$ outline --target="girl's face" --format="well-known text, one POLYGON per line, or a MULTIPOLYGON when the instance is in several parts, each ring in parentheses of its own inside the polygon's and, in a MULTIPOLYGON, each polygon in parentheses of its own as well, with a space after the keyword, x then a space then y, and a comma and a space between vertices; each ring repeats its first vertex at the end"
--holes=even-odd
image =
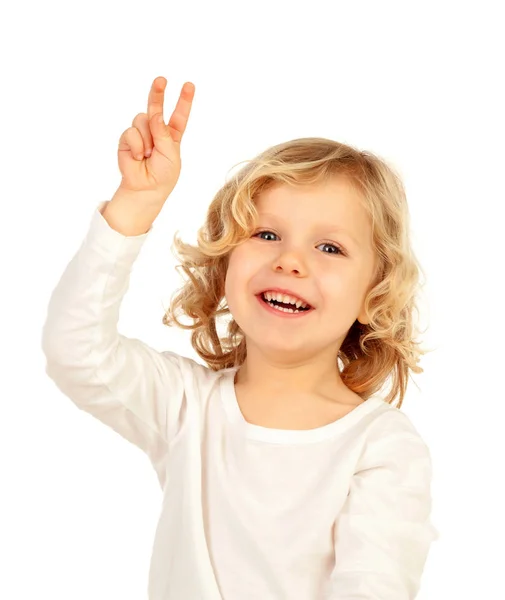
POLYGON ((301 358, 311 357, 325 350, 336 354, 348 331, 356 319, 366 323, 363 303, 372 283, 376 258, 373 251, 371 224, 357 193, 343 177, 335 177, 328 183, 294 188, 281 183, 262 193, 256 200, 259 219, 252 237, 233 249, 230 255, 225 285, 225 296, 232 315, 246 336, 247 345, 253 344, 266 353, 301 358), (307 312, 287 318, 285 313, 270 309, 263 301, 261 293, 276 288, 289 290, 293 296, 305 299, 313 308, 307 312))

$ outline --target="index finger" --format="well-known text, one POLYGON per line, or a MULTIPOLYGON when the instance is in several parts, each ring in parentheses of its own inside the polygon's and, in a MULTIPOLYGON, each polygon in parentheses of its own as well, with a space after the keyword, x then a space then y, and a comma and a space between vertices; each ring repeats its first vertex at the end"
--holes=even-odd
POLYGON ((154 114, 161 113, 163 116, 164 94, 167 82, 164 77, 157 77, 153 82, 149 93, 148 100, 148 111, 147 113, 150 121, 154 114))

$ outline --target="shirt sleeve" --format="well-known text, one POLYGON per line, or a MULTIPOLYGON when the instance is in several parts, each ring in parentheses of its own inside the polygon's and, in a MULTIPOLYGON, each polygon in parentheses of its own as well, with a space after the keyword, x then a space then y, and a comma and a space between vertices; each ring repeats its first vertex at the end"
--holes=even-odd
POLYGON ((335 525, 334 535, 335 565, 330 584, 325 600, 414 600, 420 587, 420 581, 431 543, 439 537, 438 532, 430 521, 432 466, 429 450, 423 440, 411 434, 404 434, 370 443, 363 453, 359 466, 353 477, 345 504, 335 525))
POLYGON ((185 397, 181 362, 182 358, 173 352, 158 352, 142 341, 119 334, 117 327, 121 302, 128 288, 131 270, 134 262, 152 228, 147 233, 137 236, 127 237, 112 229, 101 214, 106 202, 101 202, 94 213, 89 230, 82 244, 64 271, 49 300, 42 336, 42 347, 46 360, 46 372, 60 390, 73 401, 78 408, 89 413, 145 452, 151 460, 160 479, 163 475, 162 463, 165 459, 169 445, 179 430, 185 397))

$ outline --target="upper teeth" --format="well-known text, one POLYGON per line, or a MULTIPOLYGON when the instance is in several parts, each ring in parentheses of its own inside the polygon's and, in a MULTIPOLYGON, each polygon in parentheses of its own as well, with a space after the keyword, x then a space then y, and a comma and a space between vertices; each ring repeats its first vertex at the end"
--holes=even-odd
POLYGON ((309 306, 306 303, 296 297, 280 293, 267 291, 268 292, 264 292, 264 296, 268 301, 273 300, 280 302, 296 305, 296 308, 302 307, 304 308, 309 306))

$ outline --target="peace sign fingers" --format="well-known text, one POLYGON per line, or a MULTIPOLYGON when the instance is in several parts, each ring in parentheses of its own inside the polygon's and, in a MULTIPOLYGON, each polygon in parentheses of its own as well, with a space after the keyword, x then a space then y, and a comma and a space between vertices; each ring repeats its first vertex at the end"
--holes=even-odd
MULTIPOLYGON (((170 136, 173 141, 179 144, 185 131, 191 110, 195 92, 195 88, 194 84, 190 82, 186 82, 183 86, 176 106, 168 123, 168 127, 170 136)), ((148 118, 150 122, 152 117, 158 114, 163 116, 164 106, 164 97, 167 81, 164 77, 157 77, 153 82, 149 93, 148 104, 148 118)))

